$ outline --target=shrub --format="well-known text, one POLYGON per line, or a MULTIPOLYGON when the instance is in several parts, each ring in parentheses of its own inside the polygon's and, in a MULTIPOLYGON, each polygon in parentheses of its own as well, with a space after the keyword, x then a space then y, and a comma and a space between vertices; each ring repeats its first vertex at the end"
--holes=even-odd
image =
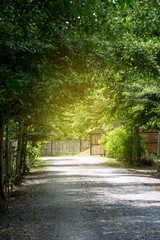
POLYGON ((105 139, 104 138, 103 142, 105 141, 105 148, 106 154, 108 157, 112 157, 117 159, 120 160, 125 159, 125 147, 128 137, 127 130, 122 127, 118 127, 120 128, 115 128, 115 129, 109 132, 105 135, 105 139))
POLYGON ((27 152, 29 161, 29 164, 30 166, 34 166, 40 158, 40 145, 37 143, 33 142, 29 145, 31 146, 28 146, 27 152))
POLYGON ((104 145, 107 157, 111 157, 121 161, 125 161, 129 163, 131 165, 140 165, 141 163, 141 156, 145 155, 145 146, 142 140, 139 135, 135 134, 134 133, 131 129, 126 128, 123 126, 121 126, 105 133, 100 142, 104 145))

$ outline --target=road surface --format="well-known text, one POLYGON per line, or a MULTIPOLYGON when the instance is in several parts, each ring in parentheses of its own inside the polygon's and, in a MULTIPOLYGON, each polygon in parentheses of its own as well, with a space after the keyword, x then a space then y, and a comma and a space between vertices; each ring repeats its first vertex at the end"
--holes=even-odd
POLYGON ((15 194, 9 204, 9 213, 4 215, 0 214, 0 240, 25 240, 29 239, 46 240, 54 239, 55 240, 145 240, 160 240, 160 179, 151 177, 144 174, 139 174, 126 169, 118 169, 106 167, 100 159, 85 157, 60 157, 58 158, 46 158, 47 166, 40 170, 32 173, 26 177, 22 186, 15 194))

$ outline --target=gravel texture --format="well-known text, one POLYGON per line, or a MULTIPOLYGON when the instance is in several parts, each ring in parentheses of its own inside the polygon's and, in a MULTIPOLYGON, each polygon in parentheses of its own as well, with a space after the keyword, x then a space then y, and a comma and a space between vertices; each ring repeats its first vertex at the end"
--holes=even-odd
POLYGON ((160 179, 152 177, 125 169, 118 169, 105 167, 100 159, 88 157, 67 157, 62 158, 46 158, 47 166, 41 170, 33 172, 25 178, 23 183, 19 190, 15 192, 9 203, 9 210, 7 214, 0 214, 0 240, 25 240, 29 239, 46 240, 54 239, 55 240, 145 240, 160 240, 160 179))

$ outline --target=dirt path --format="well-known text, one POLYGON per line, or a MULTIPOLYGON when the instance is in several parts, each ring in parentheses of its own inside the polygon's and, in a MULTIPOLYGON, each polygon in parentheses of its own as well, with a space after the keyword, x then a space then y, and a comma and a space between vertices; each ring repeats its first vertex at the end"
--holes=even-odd
POLYGON ((0 240, 24 240, 28 239, 47 240, 53 239, 56 240, 142 240, 160 240, 160 179, 153 178, 143 175, 139 175, 123 169, 105 168, 99 159, 83 157, 69 157, 67 158, 50 158, 46 159, 48 166, 41 171, 30 174, 25 180, 16 197, 11 200, 9 208, 9 213, 5 215, 0 215, 0 240))

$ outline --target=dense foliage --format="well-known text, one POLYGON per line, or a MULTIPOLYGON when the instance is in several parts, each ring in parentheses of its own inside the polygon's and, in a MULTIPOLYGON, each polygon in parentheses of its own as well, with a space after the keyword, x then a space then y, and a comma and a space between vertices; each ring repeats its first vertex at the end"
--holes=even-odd
POLYGON ((87 59, 86 38, 86 32, 82 23, 84 21, 79 21, 79 11, 82 9, 79 3, 72 4, 72 2, 64 1, 27 1, 11 0, 7 1, 3 0, 1 4, 0 9, 0 67, 0 153, 1 157, 0 166, 0 191, 1 197, 4 197, 3 190, 3 177, 2 160, 4 127, 9 124, 11 119, 20 124, 16 133, 18 141, 17 146, 16 173, 18 182, 20 179, 22 165, 21 160, 22 147, 27 146, 27 142, 34 140, 41 139, 52 124, 57 114, 60 116, 65 106, 71 103, 74 99, 78 99, 83 96, 89 85, 85 75, 89 73, 86 71, 81 72, 81 70, 86 64, 87 59), (45 126, 42 132, 40 130, 45 126), (81 51, 81 56, 78 52, 81 51))
MULTIPOLYGON (((5 128, 16 128, 13 139, 17 141, 16 173, 18 182, 23 168, 27 163, 27 146, 31 146, 30 142, 53 137, 60 138, 67 136, 79 137, 86 137, 91 131, 99 128, 103 125, 111 124, 113 128, 124 125, 127 129, 137 126, 144 129, 160 129, 160 107, 159 103, 160 97, 160 43, 159 39, 160 35, 160 10, 159 1, 153 0, 134 1, 130 0, 83 0, 79 1, 57 0, 47 0, 43 1, 35 0, 3 0, 0 7, 0 153, 1 157, 0 166, 0 196, 4 198, 3 187, 3 177, 4 169, 2 165, 3 141, 4 137, 8 141, 8 135, 4 133, 5 128), (71 107, 72 102, 77 102, 70 112, 71 107), (79 104, 83 100, 83 107, 79 104)), ((9 176, 9 161, 6 165, 6 172, 9 176)))
MULTIPOLYGON (((91 96, 87 98, 77 116, 73 125, 80 126, 83 130, 81 134, 86 134, 105 125, 107 126, 106 132, 106 136, 114 135, 114 141, 109 140, 104 136, 107 145, 111 144, 110 149, 115 149, 114 142, 118 136, 117 129, 124 128, 127 133, 129 145, 126 144, 126 137, 121 137, 122 142, 119 145, 119 156, 122 149, 127 153, 127 146, 132 145, 130 156, 120 156, 133 164, 139 162, 144 153, 141 149, 141 146, 136 143, 140 142, 139 131, 159 131, 160 127, 160 86, 160 32, 159 27, 160 21, 159 17, 160 13, 159 1, 146 1, 105 1, 100 4, 101 11, 97 8, 96 16, 98 23, 97 33, 93 45, 95 47, 97 66, 97 74, 98 81, 96 85, 96 90, 91 91, 91 96), (79 119, 81 119, 81 123, 78 125, 79 119), (135 135, 135 129, 139 129, 135 135)), ((113 150, 111 155, 109 148, 106 154, 115 156, 117 150, 113 150)))

